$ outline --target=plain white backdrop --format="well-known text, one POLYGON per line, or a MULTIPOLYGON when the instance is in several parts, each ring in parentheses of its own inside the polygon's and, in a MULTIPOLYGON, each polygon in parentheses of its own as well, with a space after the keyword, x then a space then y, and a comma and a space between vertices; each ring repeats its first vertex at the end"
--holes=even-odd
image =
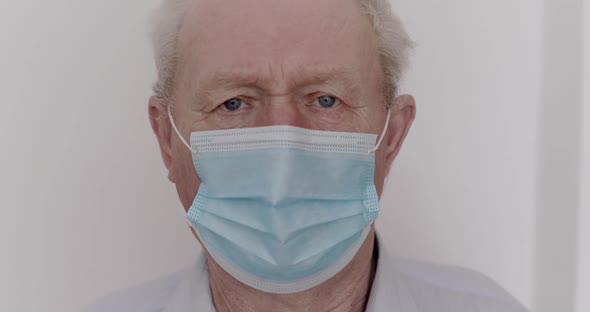
POLYGON ((582 76, 583 85, 584 111, 582 118, 583 131, 582 140, 581 167, 580 200, 578 222, 578 249, 577 258, 578 272, 576 304, 576 311, 590 311, 590 5, 587 0, 584 7, 584 72, 582 76))
MULTIPOLYGON (((590 219, 590 67, 589 8, 580 0, 447 0, 392 0, 418 46, 403 91, 416 95, 419 116, 395 165, 384 197, 378 227, 391 254, 468 267, 489 275, 535 312, 590 312, 590 219)), ((185 224, 183 210, 165 173, 147 118, 147 102, 155 74, 147 33, 147 16, 158 0, 98 1, 63 0, 45 1, 0 1, 0 224, 0 311, 74 311, 110 291, 136 284, 190 265, 200 250, 185 224)))

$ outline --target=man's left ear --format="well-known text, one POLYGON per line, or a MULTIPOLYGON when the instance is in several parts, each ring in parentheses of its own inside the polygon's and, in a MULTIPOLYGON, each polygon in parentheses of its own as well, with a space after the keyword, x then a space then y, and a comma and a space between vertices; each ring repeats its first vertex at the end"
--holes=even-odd
POLYGON ((402 144, 408 133, 415 117, 416 113, 416 107, 414 98, 410 95, 403 95, 396 98, 391 108, 391 119, 384 142, 385 162, 386 167, 385 170, 385 176, 388 176, 391 167, 401 148, 402 144))

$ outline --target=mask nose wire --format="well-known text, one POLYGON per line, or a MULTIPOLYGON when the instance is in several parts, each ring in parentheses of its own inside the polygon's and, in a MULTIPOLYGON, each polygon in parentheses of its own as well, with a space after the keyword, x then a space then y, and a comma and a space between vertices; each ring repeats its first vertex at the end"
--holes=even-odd
MULTIPOLYGON (((172 116, 171 110, 171 106, 172 105, 168 104, 168 116, 171 123, 171 125, 175 132, 178 137, 181 141, 192 153, 196 153, 184 138, 178 129, 176 125, 172 116)), ((383 130, 380 136, 380 138, 376 145, 373 149, 369 150, 369 154, 376 152, 379 148, 382 143, 387 132, 390 121, 391 115, 391 110, 389 109, 388 108, 386 122, 383 130)))
POLYGON ((168 116, 171 123, 172 128, 173 128, 176 134, 182 142, 192 153, 196 153, 196 151, 192 149, 190 145, 188 143, 184 138, 178 129, 176 125, 172 116, 171 110, 171 106, 172 105, 168 104, 168 116))
POLYGON ((387 112, 386 122, 383 130, 377 144, 373 149, 369 150, 369 154, 374 153, 378 150, 383 141, 388 129, 390 121, 391 115, 391 109, 388 109, 387 112))

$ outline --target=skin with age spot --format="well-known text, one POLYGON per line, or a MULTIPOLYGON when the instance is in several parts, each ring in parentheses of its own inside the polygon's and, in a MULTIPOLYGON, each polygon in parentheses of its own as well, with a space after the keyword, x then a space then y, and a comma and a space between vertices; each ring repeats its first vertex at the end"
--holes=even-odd
MULTIPOLYGON (((288 125, 317 130, 356 132, 380 134, 386 119, 386 105, 383 90, 383 76, 375 35, 369 21, 356 0, 252 0, 248 1, 226 0, 197 0, 186 16, 179 34, 179 65, 176 72, 171 104, 154 97, 150 99, 149 112, 151 123, 160 145, 161 153, 171 181, 175 183, 180 199, 187 211, 190 207, 200 184, 190 153, 172 131, 168 119, 159 117, 167 114, 168 105, 172 105, 172 115, 185 140, 195 131, 282 125, 288 125)), ((224 271, 209 256, 210 282, 214 303, 218 311, 364 311, 374 274, 373 244, 374 234, 373 230, 355 257, 341 272, 323 284, 303 292, 285 295, 264 293, 240 283, 224 271)), ((376 153, 375 185, 380 196, 387 175, 414 118, 415 106, 412 96, 400 96, 393 102, 391 121, 381 147, 376 153)))

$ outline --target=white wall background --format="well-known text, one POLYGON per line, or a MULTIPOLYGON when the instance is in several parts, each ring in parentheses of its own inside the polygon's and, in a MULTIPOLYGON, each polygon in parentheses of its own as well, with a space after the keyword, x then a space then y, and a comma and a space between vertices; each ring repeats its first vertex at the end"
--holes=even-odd
POLYGON ((388 229, 392 247, 400 254, 473 268, 492 276, 529 307, 533 303, 532 282, 534 275, 532 259, 534 244, 534 210, 536 198, 536 167, 540 105, 542 22, 543 4, 538 1, 406 1, 394 0, 409 30, 418 43, 413 66, 404 89, 416 95, 418 106, 418 118, 395 168, 381 221, 382 229, 388 229))
POLYGON ((583 83, 584 113, 582 114, 583 134, 582 139, 581 166, 580 201, 578 223, 578 251, 577 258, 578 270, 576 311, 590 311, 590 190, 590 86, 590 3, 586 1, 584 9, 584 64, 583 83))
MULTIPOLYGON (((586 35, 586 54, 582 44, 582 0, 415 1, 392 0, 418 45, 404 90, 417 96, 419 116, 391 176, 379 224, 389 250, 400 255, 464 266, 489 274, 534 311, 589 312, 588 263, 589 194, 590 116, 582 114, 582 56, 590 54, 586 35)), ((0 311, 74 311, 108 291, 141 282, 191 264, 199 249, 185 226, 182 209, 167 178, 147 121, 146 103, 155 74, 146 35, 146 16, 157 1, 121 0, 0 1, 0 84, 2 91, 0 117, 0 311)), ((588 89, 590 75, 586 64, 585 82, 588 89)))

